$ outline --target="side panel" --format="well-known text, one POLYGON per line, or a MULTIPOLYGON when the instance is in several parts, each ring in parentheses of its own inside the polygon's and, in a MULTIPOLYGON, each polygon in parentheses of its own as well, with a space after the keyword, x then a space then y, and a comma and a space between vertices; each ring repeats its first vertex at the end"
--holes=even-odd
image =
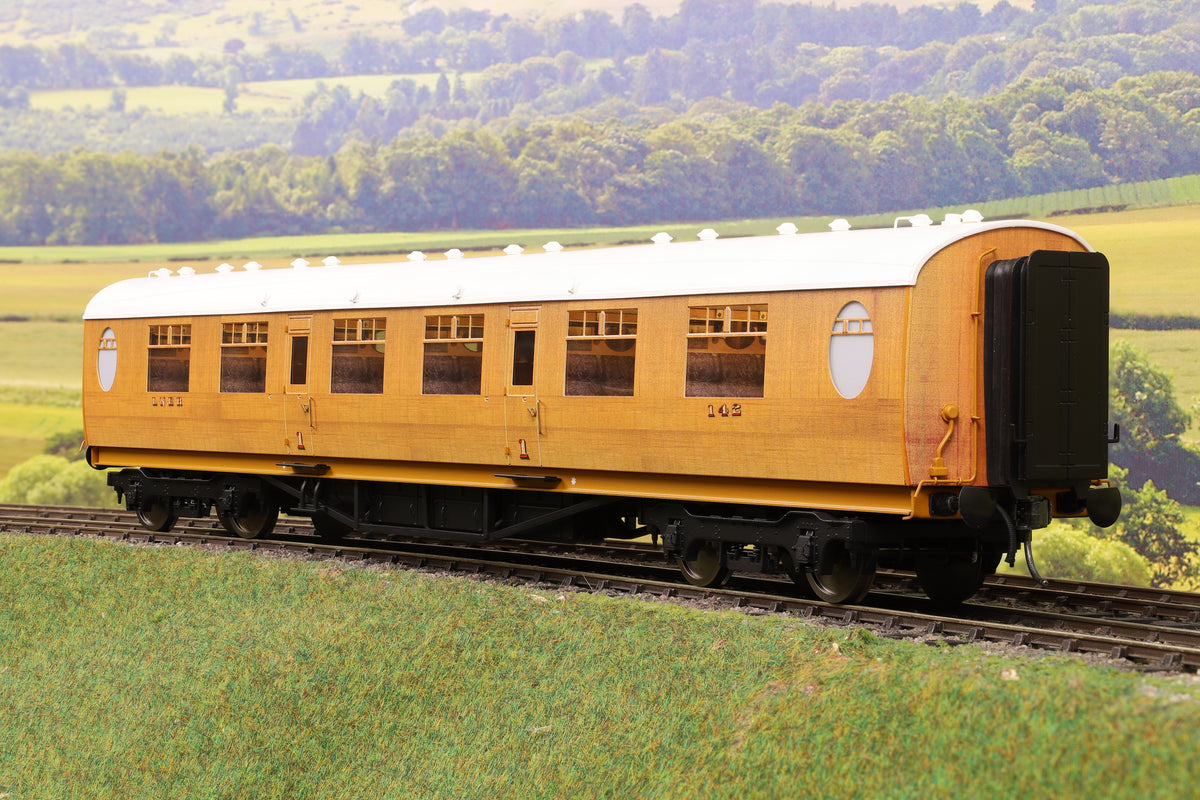
POLYGON ((442 464, 492 465, 492 474, 509 465, 559 470, 566 484, 575 470, 628 475, 635 484, 649 474, 720 478, 721 482, 745 479, 907 486, 903 432, 903 383, 907 288, 857 289, 543 304, 534 330, 508 307, 455 307, 449 313, 485 315, 482 377, 478 395, 424 394, 422 348, 428 314, 444 313, 444 309, 401 309, 369 313, 387 319, 385 378, 382 394, 335 394, 330 391, 332 319, 343 312, 315 312, 307 329, 289 327, 289 315, 263 316, 269 327, 267 392, 232 394, 219 392, 221 322, 236 318, 194 318, 192 324, 192 383, 183 404, 155 410, 152 422, 141 411, 155 399, 146 392, 146 330, 159 320, 91 321, 90 340, 99 342, 104 325, 117 329, 121 361, 113 391, 90 390, 87 397, 88 443, 96 447, 162 451, 150 466, 171 466, 186 452, 262 454, 277 460, 313 457, 330 464, 365 459, 406 468, 442 464), (687 397, 690 305, 765 304, 770 314, 761 397, 729 392, 687 397), (636 308, 639 316, 632 396, 567 396, 564 386, 570 309, 636 308), (870 320, 873 353, 864 385, 852 399, 840 394, 831 375, 831 341, 849 307, 870 320), (519 386, 514 383, 510 335, 522 327, 536 334, 537 358, 519 386), (295 337, 308 335, 306 375, 298 384, 300 360, 293 359, 295 337), (530 459, 520 459, 522 438, 530 459))

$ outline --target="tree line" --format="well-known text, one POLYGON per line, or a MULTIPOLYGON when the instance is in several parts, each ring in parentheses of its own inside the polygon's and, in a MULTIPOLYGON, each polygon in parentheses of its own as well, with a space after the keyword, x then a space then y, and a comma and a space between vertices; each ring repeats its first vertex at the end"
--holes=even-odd
POLYGON ((385 129, 393 109, 339 88, 318 92, 312 103, 330 123, 313 134, 323 136, 330 155, 299 156, 276 144, 210 156, 198 148, 144 155, 81 150, 45 155, 24 152, 0 154, 0 244, 20 245, 187 241, 247 236, 352 231, 519 227, 560 227, 800 215, 849 215, 954 204, 1200 172, 1200 75, 1159 72, 1099 89, 1080 71, 1066 71, 1024 81, 985 99, 897 97, 882 101, 856 100, 754 109, 742 106, 703 107, 665 119, 591 121, 579 115, 532 121, 512 118, 477 129, 429 120, 399 136, 352 137, 336 121, 353 117, 358 130, 385 129))
MULTIPOLYGON (((1030 27, 1056 14, 1057 2, 1040 0, 1031 12, 1002 1, 986 13, 967 1, 953 7, 921 6, 902 12, 890 5, 870 3, 839 9, 829 5, 761 3, 756 0, 683 0, 677 14, 656 17, 638 3, 625 8, 618 20, 606 11, 593 10, 532 21, 485 10, 426 8, 408 14, 399 22, 405 36, 393 40, 359 33, 349 36, 334 55, 315 47, 270 41, 256 50, 240 38, 227 41, 222 54, 190 54, 179 50, 165 59, 139 52, 138 36, 96 25, 84 43, 66 43, 53 47, 0 45, 0 87, 35 89, 165 85, 224 86, 232 69, 237 80, 256 81, 449 70, 476 71, 497 64, 571 51, 589 59, 643 55, 652 49, 677 50, 699 43, 727 44, 741 39, 779 53, 801 42, 832 47, 853 46, 913 48, 935 41, 952 42, 965 37, 999 33, 1015 25, 1030 27)), ((169 27, 152 44, 169 48, 173 43, 169 27)), ((303 32, 306 23, 292 14, 295 32, 303 32)))
MULTIPOLYGON (((895 94, 985 96, 1024 78, 1039 77, 1068 66, 1084 70, 1096 86, 1111 86, 1119 77, 1165 71, 1197 71, 1200 66, 1200 9, 1193 0, 1127 0, 1111 4, 1039 0, 1027 11, 1001 0, 986 13, 970 2, 951 7, 919 6, 902 13, 892 6, 866 4, 842 9, 812 5, 761 3, 756 0, 686 0, 676 15, 656 18, 638 4, 625 9, 619 23, 605 12, 593 11, 535 22, 482 11, 424 9, 402 20, 408 37, 391 41, 360 33, 350 36, 335 57, 303 46, 272 41, 255 51, 240 40, 229 40, 222 54, 173 53, 165 59, 125 49, 94 49, 85 44, 64 44, 54 48, 0 46, 0 106, 27 110, 30 89, 113 87, 112 112, 126 112, 122 89, 135 86, 187 85, 225 88, 229 112, 237 109, 237 87, 245 82, 371 74, 440 75, 437 88, 417 84, 393 115, 396 120, 426 116, 482 123, 512 114, 567 114, 604 105, 604 114, 627 118, 650 106, 680 112, 707 98, 723 98, 765 109, 781 101, 790 105, 858 99, 885 99, 895 94)), ((185 132, 190 122, 180 121, 175 132, 185 132)), ((42 140, 39 147, 55 147, 54 140, 42 140)))

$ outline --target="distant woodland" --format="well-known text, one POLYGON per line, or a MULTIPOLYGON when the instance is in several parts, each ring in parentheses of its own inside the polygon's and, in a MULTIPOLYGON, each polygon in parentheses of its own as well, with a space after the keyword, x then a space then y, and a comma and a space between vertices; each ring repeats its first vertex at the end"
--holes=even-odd
POLYGON ((1002 0, 985 13, 973 4, 905 10, 872 4, 848 8, 735 0, 685 0, 677 14, 661 18, 633 5, 617 17, 597 10, 535 23, 487 12, 428 9, 402 18, 403 37, 392 41, 355 33, 333 54, 280 40, 255 48, 236 38, 214 54, 145 52, 119 28, 98 28, 84 43, 0 48, 0 244, 139 242, 336 231, 588 225, 805 214, 847 215, 941 205, 1200 173, 1200 0, 1098 2, 1039 0, 1027 11, 1002 0), (126 106, 123 89, 151 85, 204 85, 225 90, 224 115, 160 114, 126 106), (246 81, 322 79, 296 112, 253 113, 238 110, 238 86, 246 81), (112 88, 108 108, 49 112, 29 109, 30 91, 77 87, 112 88), (398 77, 383 98, 351 93, 336 78, 364 74, 437 76, 435 81, 398 77))

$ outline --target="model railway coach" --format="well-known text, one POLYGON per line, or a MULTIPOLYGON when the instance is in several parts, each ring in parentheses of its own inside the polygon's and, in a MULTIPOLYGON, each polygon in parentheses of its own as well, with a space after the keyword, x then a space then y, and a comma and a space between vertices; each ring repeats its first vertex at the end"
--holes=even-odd
POLYGON ((1031 222, 984 222, 971 212, 935 225, 923 216, 890 229, 833 231, 720 240, 708 230, 694 242, 523 254, 515 245, 504 255, 373 264, 311 266, 299 259, 291 269, 166 270, 105 288, 87 305, 84 410, 89 463, 113 469, 109 481, 148 528, 165 531, 180 516, 217 516, 230 531, 250 538, 269 532, 279 513, 310 517, 321 534, 364 533, 483 542, 508 537, 589 538, 654 534, 693 584, 716 585, 733 570, 787 573, 829 602, 855 601, 867 591, 877 564, 911 566, 932 598, 960 601, 1055 516, 1087 516, 1102 526, 1116 521, 1121 497, 1107 484, 1107 261, 1065 228, 1031 222))

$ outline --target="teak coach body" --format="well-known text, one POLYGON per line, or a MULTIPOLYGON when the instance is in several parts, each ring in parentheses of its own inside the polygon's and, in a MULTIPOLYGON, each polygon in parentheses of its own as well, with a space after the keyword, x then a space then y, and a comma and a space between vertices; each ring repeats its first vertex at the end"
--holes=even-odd
POLYGON ((84 406, 89 462, 120 469, 109 481, 150 528, 167 529, 177 517, 217 514, 231 531, 250 537, 268 532, 278 512, 310 516, 321 533, 364 532, 481 541, 517 536, 592 537, 655 534, 695 584, 719 583, 731 570, 784 571, 825 599, 848 602, 866 593, 877 562, 914 566, 930 596, 950 602, 970 595, 996 564, 1053 516, 1086 514, 1102 525, 1115 521, 1121 499, 1107 484, 1107 261, 1068 230, 1035 222, 979 222, 968 215, 944 223, 747 238, 444 260, 263 270, 220 268, 218 274, 161 273, 101 290, 87 307, 84 406))

